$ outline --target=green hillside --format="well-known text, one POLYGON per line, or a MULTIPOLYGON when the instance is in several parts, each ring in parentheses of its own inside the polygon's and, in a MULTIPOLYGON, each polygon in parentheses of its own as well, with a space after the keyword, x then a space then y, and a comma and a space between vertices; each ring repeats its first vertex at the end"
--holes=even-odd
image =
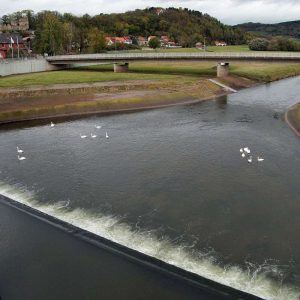
POLYGON ((241 30, 245 32, 248 32, 253 34, 267 37, 270 36, 283 36, 292 37, 298 39, 300 39, 300 20, 296 21, 292 21, 279 23, 275 24, 249 23, 240 24, 235 26, 234 27, 241 30))

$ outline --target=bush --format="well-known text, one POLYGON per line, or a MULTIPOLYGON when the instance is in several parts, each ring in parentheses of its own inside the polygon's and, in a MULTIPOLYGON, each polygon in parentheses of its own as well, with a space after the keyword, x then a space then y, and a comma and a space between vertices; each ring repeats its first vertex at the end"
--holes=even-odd
POLYGON ((275 37, 277 38, 273 38, 270 42, 268 48, 269 51, 300 51, 300 43, 295 40, 291 38, 281 37, 275 37))
POLYGON ((252 40, 249 42, 249 48, 250 50, 259 51, 265 51, 267 50, 269 45, 269 41, 267 39, 261 38, 257 38, 252 40))

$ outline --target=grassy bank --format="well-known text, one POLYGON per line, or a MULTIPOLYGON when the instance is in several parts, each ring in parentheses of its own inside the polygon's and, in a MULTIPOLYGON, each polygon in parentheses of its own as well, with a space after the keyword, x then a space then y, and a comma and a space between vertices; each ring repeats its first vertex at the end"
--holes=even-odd
POLYGON ((64 95, 53 98, 30 98, 25 101, 22 99, 17 100, 11 99, 10 103, 2 104, 3 108, 0 112, 0 122, 36 119, 41 118, 66 116, 67 115, 80 115, 89 113, 93 113, 130 110, 143 109, 171 105, 179 103, 186 103, 195 101, 199 101, 219 95, 222 91, 219 87, 205 80, 188 85, 187 90, 179 86, 166 89, 164 87, 161 89, 151 90, 136 92, 138 91, 128 91, 125 93, 113 93, 111 94, 105 93, 93 95, 94 94, 87 94, 80 98, 64 95))
MULTIPOLYGON (((216 62, 187 62, 178 61, 174 62, 142 62, 134 62, 129 65, 130 73, 112 73, 112 65, 98 65, 86 67, 82 67, 76 70, 67 70, 11 76, 0 78, 0 88, 28 87, 34 85, 41 85, 43 86, 57 84, 89 83, 131 80, 157 80, 161 81, 174 80, 179 80, 172 75, 186 75, 195 77, 202 76, 208 76, 212 77, 216 75, 216 62)), ((231 74, 247 78, 258 81, 263 81, 268 82, 300 74, 300 64, 294 63, 275 63, 245 62, 231 62, 230 69, 231 74)))
MULTIPOLYGON (((111 81, 138 80, 167 80, 174 79, 174 77, 166 74, 161 74, 158 79, 157 75, 149 74, 120 73, 106 72, 107 73, 99 72, 95 72, 91 69, 86 71, 82 70, 81 71, 67 70, 55 71, 29 74, 8 76, 6 77, 0 78, 0 88, 21 87, 41 85, 65 84, 82 83, 108 82, 111 81)), ((112 66, 109 67, 112 69, 112 66)))

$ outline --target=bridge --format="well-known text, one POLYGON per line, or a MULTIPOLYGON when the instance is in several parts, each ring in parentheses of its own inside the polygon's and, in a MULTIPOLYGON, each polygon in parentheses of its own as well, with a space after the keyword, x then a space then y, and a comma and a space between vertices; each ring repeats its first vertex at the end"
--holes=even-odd
POLYGON ((48 62, 54 65, 62 65, 80 63, 127 63, 131 61, 142 61, 151 60, 155 61, 186 60, 201 60, 224 61, 255 61, 260 60, 264 61, 285 62, 300 62, 300 52, 228 52, 202 52, 182 53, 138 53, 96 54, 63 55, 57 56, 52 56, 45 58, 48 62))
POLYGON ((178 53, 156 53, 117 53, 112 54, 108 53, 102 54, 90 54, 68 55, 55 56, 47 57, 46 59, 49 63, 58 67, 75 64, 101 64, 110 63, 114 64, 114 72, 127 72, 129 68, 129 62, 140 61, 176 61, 180 60, 187 61, 187 60, 194 61, 218 61, 217 76, 220 77, 228 75, 229 71, 229 61, 257 61, 280 62, 300 62, 300 52, 246 52, 226 52, 220 53, 216 52, 196 52, 190 53, 186 52, 178 53))

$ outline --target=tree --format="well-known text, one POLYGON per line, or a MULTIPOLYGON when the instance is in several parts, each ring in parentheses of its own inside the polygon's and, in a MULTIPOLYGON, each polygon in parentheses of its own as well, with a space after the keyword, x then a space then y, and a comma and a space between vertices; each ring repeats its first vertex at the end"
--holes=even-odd
POLYGON ((261 38, 257 38, 252 40, 249 42, 249 48, 250 50, 261 51, 266 51, 268 49, 269 41, 267 39, 261 38))
POLYGON ((69 22, 65 22, 64 24, 63 22, 63 46, 64 50, 68 53, 70 53, 72 49, 72 45, 74 34, 74 27, 73 23, 69 22))
POLYGON ((149 47, 154 49, 159 48, 161 44, 160 45, 160 40, 156 37, 154 38, 152 38, 149 42, 149 47))
POLYGON ((103 51, 104 49, 105 51, 106 45, 105 40, 104 33, 97 28, 95 27, 91 29, 90 29, 88 33, 88 52, 91 53, 98 53, 103 51))
POLYGON ((43 18, 41 29, 37 34, 37 42, 36 40, 38 50, 42 53, 47 53, 50 55, 61 54, 63 51, 63 26, 57 15, 51 12, 46 12, 43 18))

